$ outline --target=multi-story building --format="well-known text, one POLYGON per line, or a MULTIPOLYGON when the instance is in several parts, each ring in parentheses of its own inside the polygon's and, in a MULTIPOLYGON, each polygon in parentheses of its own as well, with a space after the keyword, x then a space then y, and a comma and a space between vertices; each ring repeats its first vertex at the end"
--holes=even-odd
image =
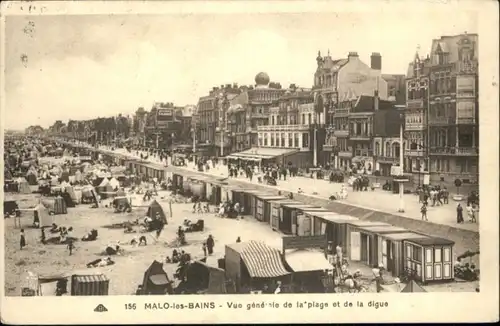
POLYGON ((313 147, 315 120, 315 112, 312 93, 310 89, 297 88, 293 85, 289 88, 269 110, 268 121, 262 125, 257 127, 258 133, 258 147, 265 148, 277 148, 287 150, 295 150, 298 152, 287 156, 286 160, 297 167, 304 167, 311 166, 313 162, 314 147, 313 147))
POLYGON ((341 147, 343 152, 351 150, 351 158, 342 158, 338 163, 340 168, 353 167, 360 171, 365 171, 369 174, 378 169, 380 164, 386 163, 381 159, 384 157, 382 151, 374 156, 374 148, 378 142, 374 140, 374 137, 381 139, 393 134, 394 124, 395 117, 399 115, 394 108, 394 104, 388 100, 380 100, 376 92, 374 96, 368 96, 364 95, 360 96, 355 100, 347 99, 346 104, 343 105, 344 115, 347 114, 347 129, 345 125, 346 118, 343 116, 339 118, 341 130, 347 130, 347 134, 340 142, 339 151, 339 157, 341 147), (376 160, 378 165, 375 166, 376 160))
POLYGON ((437 181, 452 182, 459 177, 464 183, 474 183, 478 181, 479 134, 478 120, 478 34, 464 34, 454 36, 443 36, 439 39, 433 39, 430 56, 430 84, 429 111, 427 120, 428 126, 428 140, 430 168, 430 181, 437 181))
POLYGON ((406 172, 417 173, 419 178, 421 173, 427 173, 429 165, 427 141, 428 140, 427 125, 429 102, 429 81, 430 57, 422 58, 416 53, 414 59, 409 65, 407 73, 406 88, 407 88, 406 95, 405 124, 404 137, 407 141, 408 145, 404 151, 405 161, 404 168, 406 172))
POLYGON ((145 134, 146 128, 148 112, 142 107, 139 107, 135 113, 132 124, 133 126, 133 132, 137 142, 135 143, 138 144, 145 145, 146 139, 146 132, 145 134))
MULTIPOLYGON (((220 137, 222 131, 223 136, 222 140, 223 148, 228 148, 230 145, 230 139, 227 134, 227 123, 228 125, 227 115, 229 107, 229 102, 236 96, 242 92, 242 88, 235 84, 226 84, 219 87, 213 87, 209 94, 200 98, 197 107, 197 120, 198 118, 197 131, 199 134, 198 149, 205 152, 208 155, 220 155, 221 138, 220 137)), ((229 149, 223 151, 226 153, 229 149)))
POLYGON ((240 87, 241 93, 228 100, 230 104, 228 110, 227 125, 229 140, 229 145, 233 151, 237 151, 247 149, 254 147, 258 147, 258 127, 269 124, 269 119, 270 109, 285 92, 279 83, 270 82, 269 76, 263 72, 259 72, 255 78, 255 87, 240 87))
MULTIPOLYGON (((332 164, 337 167, 341 157, 339 148, 337 148, 337 138, 335 135, 335 111, 340 108, 339 104, 351 98, 356 98, 363 95, 368 96, 372 96, 377 89, 380 99, 386 100, 388 96, 388 88, 387 81, 383 79, 381 74, 382 60, 380 53, 372 53, 370 66, 361 61, 357 52, 350 52, 347 58, 333 60, 329 53, 323 57, 319 52, 316 59, 317 63, 317 68, 314 77, 314 83, 313 90, 318 114, 320 118, 317 120, 327 122, 323 129, 324 139, 318 160, 323 164, 332 164)), ((342 157, 342 160, 351 159, 348 157, 342 157)), ((342 153, 349 152, 347 150, 342 153)))
POLYGON ((145 131, 146 144, 159 148, 168 148, 182 139, 187 134, 189 135, 191 124, 190 116, 185 124, 183 120, 183 112, 185 108, 180 106, 176 106, 170 102, 165 103, 159 102, 155 102, 153 105, 151 110, 147 116, 145 131))
POLYGON ((406 75, 402 74, 382 74, 382 78, 387 82, 388 91, 387 92, 388 100, 393 102, 397 105, 404 105, 406 102, 406 75))

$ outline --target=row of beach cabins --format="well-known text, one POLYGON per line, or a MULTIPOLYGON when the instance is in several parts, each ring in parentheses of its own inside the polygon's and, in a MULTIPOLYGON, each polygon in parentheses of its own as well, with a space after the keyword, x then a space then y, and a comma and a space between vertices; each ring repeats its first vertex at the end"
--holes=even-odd
POLYGON ((123 156, 111 154, 101 154, 107 159, 126 166, 129 171, 138 175, 161 179, 171 179, 173 188, 189 192, 193 195, 214 205, 228 201, 240 204, 245 213, 273 229, 283 234, 285 238, 296 238, 296 241, 284 241, 283 253, 287 242, 294 247, 314 246, 325 251, 329 248, 334 248, 339 244, 343 249, 344 255, 351 261, 356 261, 372 266, 383 266, 393 277, 401 277, 406 273, 411 272, 418 282, 424 283, 450 281, 454 280, 454 264, 453 259, 454 241, 419 233, 385 223, 362 220, 351 216, 335 213, 324 208, 302 203, 284 196, 273 194, 269 191, 246 189, 242 186, 235 186, 214 178, 189 172, 171 172, 168 168, 123 156), (318 242, 317 239, 326 239, 318 242))

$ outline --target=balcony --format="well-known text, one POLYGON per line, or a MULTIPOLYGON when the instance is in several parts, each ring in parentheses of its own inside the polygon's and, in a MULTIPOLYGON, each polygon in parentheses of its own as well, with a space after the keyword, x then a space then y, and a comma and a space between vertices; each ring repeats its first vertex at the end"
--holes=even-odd
POLYGON ((471 125, 476 124, 475 118, 471 117, 458 117, 456 123, 456 124, 461 125, 471 125))
POLYGON ((420 131, 425 129, 425 127, 423 123, 405 123, 405 131, 420 131))
POLYGON ((350 140, 366 141, 370 141, 372 137, 371 135, 365 134, 350 134, 350 140))
POLYGON ((280 131, 288 131, 286 132, 294 131, 298 131, 307 132, 309 129, 309 125, 300 125, 296 124, 298 125, 270 125, 258 126, 257 129, 259 131, 271 132, 280 131))
POLYGON ((376 158, 379 163, 386 163, 395 164, 399 163, 399 157, 395 157, 391 156, 392 157, 384 156, 379 156, 376 158))
POLYGON ((334 130, 334 132, 333 132, 335 137, 339 137, 344 138, 349 137, 349 131, 347 130, 334 130))
POLYGON ((424 107, 424 103, 423 99, 408 99, 406 105, 408 110, 409 109, 417 109, 422 108, 424 107))
POLYGON ((345 116, 349 115, 350 109, 346 108, 344 109, 335 109, 334 111, 334 115, 337 116, 345 116))
POLYGON ((405 156, 414 157, 421 157, 425 155, 425 150, 423 149, 416 149, 414 150, 410 149, 406 149, 405 152, 405 156))
POLYGON ((428 125, 435 126, 441 126, 454 125, 455 123, 455 118, 453 117, 429 117, 428 120, 428 125))
POLYGON ((338 156, 342 158, 352 158, 352 152, 350 151, 342 151, 342 150, 338 152, 338 156))
POLYGON ((255 118, 267 118, 265 119, 269 118, 269 114, 261 113, 251 113, 250 118, 254 119, 255 118))
POLYGON ((431 147, 429 153, 432 155, 441 155, 462 156, 478 156, 479 154, 479 148, 475 147, 431 147))

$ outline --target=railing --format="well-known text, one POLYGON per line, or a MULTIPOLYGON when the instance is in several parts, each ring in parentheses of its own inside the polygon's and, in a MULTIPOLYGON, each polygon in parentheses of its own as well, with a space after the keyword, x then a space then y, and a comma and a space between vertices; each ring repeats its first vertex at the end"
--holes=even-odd
POLYGON ((268 118, 269 116, 268 114, 262 113, 251 113, 250 118, 268 118))
POLYGON ((414 109, 423 108, 424 104, 424 103, 423 99, 408 99, 406 105, 408 109, 414 109))
POLYGON ((470 62, 466 63, 460 62, 458 65, 458 69, 460 73, 473 74, 477 73, 478 71, 478 64, 475 62, 470 62))
POLYGON ((406 149, 405 151, 405 155, 408 156, 424 156, 425 152, 426 151, 422 149, 416 150, 406 149))
POLYGON ((455 124, 455 118, 453 117, 429 117, 428 122, 429 125, 435 125, 433 126, 442 125, 450 125, 455 124))
POLYGON ((475 156, 479 154, 479 148, 475 147, 431 147, 430 150, 430 154, 442 154, 449 155, 468 156, 475 156))
POLYGON ((349 131, 347 130, 334 130, 334 132, 333 132, 335 137, 348 137, 349 135, 349 131))
POLYGON ((411 131, 418 130, 423 130, 424 128, 424 124, 422 123, 405 123, 405 130, 411 131))
POLYGON ((350 134, 350 139, 353 140, 369 140, 371 139, 371 135, 363 134, 350 134))
POLYGON ((457 119, 456 123, 459 124, 475 124, 475 118, 471 117, 457 117, 457 119))
POLYGON ((377 159, 377 161, 381 162, 394 163, 398 163, 399 161, 399 157, 395 157, 391 156, 392 157, 384 156, 378 156, 377 159))
POLYGON ((257 129, 259 131, 308 131, 309 129, 309 125, 300 125, 296 124, 298 125, 272 125, 258 126, 257 129))
POLYGON ((338 156, 344 158, 351 158, 352 156, 352 152, 350 151, 339 151, 338 156))
POLYGON ((345 109, 341 108, 343 109, 335 109, 334 112, 335 115, 348 115, 350 110, 351 109, 345 109))

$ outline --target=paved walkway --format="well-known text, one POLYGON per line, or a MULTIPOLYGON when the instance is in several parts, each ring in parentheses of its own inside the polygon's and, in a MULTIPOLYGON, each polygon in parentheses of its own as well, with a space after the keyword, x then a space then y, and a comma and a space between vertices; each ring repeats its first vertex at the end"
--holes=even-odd
MULTIPOLYGON (((355 206, 381 211, 414 219, 421 219, 420 209, 421 205, 418 202, 418 196, 411 194, 404 194, 405 209, 405 213, 398 212, 399 204, 399 194, 394 194, 390 192, 377 189, 373 191, 361 192, 354 192, 351 187, 348 187, 348 197, 340 201, 355 206)), ((324 199, 340 191, 342 183, 330 183, 325 180, 321 180, 304 177, 295 177, 285 180, 278 180, 278 185, 270 187, 284 191, 293 192, 297 192, 300 187, 303 191, 304 195, 312 196, 324 199)), ((456 203, 451 199, 449 204, 433 207, 429 205, 427 214, 430 222, 451 226, 461 229, 478 232, 479 228, 478 224, 466 222, 465 224, 460 224, 456 223, 456 203)), ((227 167, 222 165, 203 173, 215 176, 224 177, 228 176, 227 167)), ((134 153, 129 153, 124 149, 117 149, 111 152, 136 158, 140 158, 134 153)), ((237 177, 238 181, 257 184, 256 178, 252 181, 242 177, 237 177)), ((195 167, 191 164, 186 167, 177 167, 188 170, 194 171, 195 167)), ((152 163, 162 164, 162 162, 154 158, 147 159, 152 163)), ((464 217, 467 221, 466 211, 464 206, 464 217)), ((100 149, 106 151, 111 149, 102 147, 100 149)))

